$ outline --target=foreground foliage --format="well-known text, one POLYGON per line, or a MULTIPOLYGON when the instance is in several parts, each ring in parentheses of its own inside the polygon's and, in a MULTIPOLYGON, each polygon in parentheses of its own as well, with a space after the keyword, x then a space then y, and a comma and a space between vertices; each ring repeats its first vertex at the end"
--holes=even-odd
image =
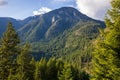
POLYGON ((112 9, 108 11, 108 13, 107 17, 105 21, 106 21, 106 27, 107 25, 106 29, 102 30, 101 29, 101 34, 99 38, 95 41, 95 45, 96 43, 93 59, 93 80, 120 80, 120 0, 112 0, 111 5, 112 5, 112 9))
POLYGON ((17 66, 16 59, 15 60, 16 55, 20 54, 19 53, 18 45, 20 42, 20 41, 16 32, 13 28, 12 25, 12 23, 9 23, 6 31, 3 35, 2 40, 1 38, 2 44, 0 48, 0 79, 3 80, 7 80, 8 76, 14 74, 15 74, 16 66, 17 66))
POLYGON ((52 58, 49 59, 41 58, 40 61, 35 61, 32 57, 30 53, 30 45, 28 43, 26 44, 22 47, 19 45, 20 41, 20 40, 17 34, 12 25, 12 23, 10 23, 9 22, 8 27, 2 38, 2 43, 0 47, 0 80, 89 80, 89 75, 83 71, 73 65, 77 65, 76 64, 72 64, 72 65, 67 62, 63 61, 63 59, 62 58, 58 59, 52 58))

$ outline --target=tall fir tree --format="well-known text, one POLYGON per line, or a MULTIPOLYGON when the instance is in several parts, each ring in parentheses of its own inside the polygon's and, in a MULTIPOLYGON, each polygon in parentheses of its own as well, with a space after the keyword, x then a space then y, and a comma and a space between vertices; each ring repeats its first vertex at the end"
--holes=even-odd
POLYGON ((20 42, 20 40, 14 28, 13 27, 12 23, 10 22, 9 21, 8 26, 6 32, 4 33, 2 38, 1 41, 2 42, 0 48, 0 80, 7 80, 7 79, 10 73, 11 75, 15 73, 14 71, 16 70, 14 69, 17 64, 16 65, 16 61, 15 57, 19 52, 18 45, 20 42))
POLYGON ((120 0, 112 0, 111 2, 112 8, 113 9, 109 10, 107 16, 105 20, 106 24, 106 28, 104 30, 100 30, 101 33, 99 38, 95 41, 95 50, 93 54, 93 78, 91 79, 96 80, 120 80, 120 0))
POLYGON ((65 63, 64 66, 63 70, 59 73, 58 74, 58 79, 61 80, 74 80, 73 77, 72 68, 70 64, 65 63))
POLYGON ((45 58, 41 58, 41 60, 40 61, 36 63, 35 76, 35 80, 47 80, 46 77, 48 76, 46 74, 47 62, 45 58))
POLYGON ((31 58, 32 59, 30 55, 30 45, 28 43, 24 45, 21 51, 20 55, 18 55, 17 62, 17 63, 19 66, 17 72, 18 70, 18 75, 17 73, 18 77, 18 80, 33 80, 33 74, 35 74, 31 72, 34 72, 30 70, 34 70, 31 68, 33 67, 30 62, 31 62, 31 58))
POLYGON ((51 57, 47 63, 47 67, 46 71, 47 79, 46 80, 52 79, 53 80, 57 80, 57 72, 58 72, 56 64, 56 60, 53 56, 52 59, 51 57))
POLYGON ((35 79, 35 74, 36 66, 36 62, 34 58, 33 56, 30 62, 30 79, 33 80, 35 79))

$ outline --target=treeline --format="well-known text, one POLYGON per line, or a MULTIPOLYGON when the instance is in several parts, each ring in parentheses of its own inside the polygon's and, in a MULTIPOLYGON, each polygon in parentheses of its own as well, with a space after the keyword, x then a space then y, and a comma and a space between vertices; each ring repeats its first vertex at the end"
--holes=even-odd
POLYGON ((8 23, 8 26, 6 31, 1 39, 0 54, 0 80, 89 80, 89 75, 83 71, 76 67, 76 64, 72 64, 72 66, 70 63, 63 61, 63 59, 62 58, 58 59, 52 58, 49 59, 41 58, 40 61, 35 61, 33 57, 31 56, 30 51, 30 46, 27 42, 22 48, 19 44, 20 44, 20 40, 17 34, 12 25, 12 23, 8 23))
MULTIPOLYGON (((43 51, 44 52, 46 57, 50 55, 51 55, 57 58, 61 57, 66 61, 74 64, 75 63, 80 68, 86 68, 88 69, 92 66, 86 66, 90 64, 92 56, 93 48, 93 47, 92 43, 95 38, 96 36, 97 38, 99 31, 98 33, 98 28, 100 28, 100 24, 96 23, 92 21, 79 21, 81 22, 72 28, 68 30, 66 30, 61 34, 58 36, 54 38, 50 39, 50 41, 42 42, 36 42, 35 44, 35 42, 31 44, 32 46, 33 53, 35 52, 35 50, 41 50, 37 52, 40 53, 40 51, 43 51)), ((43 55, 41 54, 41 56, 45 56, 43 55)), ((34 55, 36 54, 34 54, 32 54, 34 55)))

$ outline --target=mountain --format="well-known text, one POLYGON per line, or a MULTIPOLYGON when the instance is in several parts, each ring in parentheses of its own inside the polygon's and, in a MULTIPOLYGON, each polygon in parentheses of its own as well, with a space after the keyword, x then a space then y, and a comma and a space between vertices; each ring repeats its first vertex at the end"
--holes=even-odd
POLYGON ((9 21, 11 21, 13 23, 14 27, 16 30, 20 28, 21 25, 22 27, 21 21, 8 17, 0 17, 0 38, 2 34, 6 29, 6 27, 9 21))
POLYGON ((73 8, 69 7, 62 7, 64 8, 57 9, 50 12, 42 15, 40 16, 35 17, 20 29, 19 32, 21 36, 26 36, 23 39, 23 40, 32 41, 32 42, 41 40, 42 39, 47 39, 47 40, 57 36, 61 33, 62 33, 66 30, 72 27, 81 20, 88 20, 92 19, 90 18, 85 15, 81 13, 77 10, 73 8))
MULTIPOLYGON (((39 55, 46 56, 50 56, 63 57, 64 55, 64 58, 73 61, 73 59, 81 59, 78 57, 82 56, 84 59, 82 60, 86 61, 85 57, 86 59, 89 55, 89 61, 91 57, 91 53, 93 49, 92 46, 92 41, 97 37, 99 33, 98 29, 101 28, 105 28, 105 25, 103 21, 95 20, 83 14, 77 10, 73 8, 69 7, 62 7, 64 8, 57 9, 42 15, 38 16, 36 16, 19 30, 20 36, 21 36, 23 41, 28 41, 30 42, 32 46, 33 52, 35 52, 42 53, 39 55), (41 54, 43 53, 47 53, 45 54, 41 54)), ((80 60, 75 60, 78 61, 80 60)))
MULTIPOLYGON (((56 9, 52 11, 42 15, 34 16, 29 17, 23 20, 18 20, 10 18, 0 18, 0 26, 2 26, 0 30, 0 36, 4 30, 5 30, 7 22, 10 21, 12 22, 18 32, 19 35, 23 43, 26 42, 30 42, 32 46, 32 53, 38 53, 37 56, 34 54, 37 58, 41 56, 50 56, 63 57, 70 60, 79 59, 81 56, 86 60, 85 58, 89 56, 89 60, 91 56, 90 54, 93 49, 92 48, 92 41, 97 37, 99 33, 98 29, 101 28, 105 28, 105 25, 103 21, 95 20, 83 14, 74 8, 70 7, 61 7, 63 8, 56 9)), ((79 60, 75 60, 77 61, 79 60)))
POLYGON ((0 17, 0 36, 1 38, 2 34, 6 29, 8 22, 13 22, 11 23, 15 26, 14 27, 17 31, 23 26, 29 22, 29 21, 33 19, 33 17, 29 17, 23 20, 18 20, 13 18, 7 17, 0 17))

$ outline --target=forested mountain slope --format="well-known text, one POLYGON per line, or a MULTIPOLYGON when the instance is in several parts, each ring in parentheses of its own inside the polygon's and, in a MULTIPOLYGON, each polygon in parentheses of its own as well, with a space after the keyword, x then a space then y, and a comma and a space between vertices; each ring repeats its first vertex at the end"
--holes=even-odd
POLYGON ((15 27, 21 39, 21 42, 30 42, 31 44, 32 49, 32 53, 39 53, 37 54, 37 58, 38 60, 40 56, 50 56, 63 57, 66 59, 73 60, 76 56, 76 59, 80 57, 81 54, 82 55, 90 55, 92 48, 91 42, 97 37, 99 28, 104 28, 105 26, 104 22, 96 20, 93 19, 83 14, 77 10, 71 7, 64 7, 57 9, 42 15, 35 16, 29 17, 23 20, 18 20, 11 18, 0 18, 0 36, 1 36, 3 31, 6 29, 7 23, 9 21, 11 21, 15 27), (78 54, 79 56, 77 56, 78 54))

